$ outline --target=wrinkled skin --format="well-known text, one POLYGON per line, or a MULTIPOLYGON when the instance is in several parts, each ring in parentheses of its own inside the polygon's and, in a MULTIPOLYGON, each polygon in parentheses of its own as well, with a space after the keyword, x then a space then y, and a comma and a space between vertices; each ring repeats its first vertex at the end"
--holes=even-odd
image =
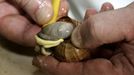
POLYGON ((134 3, 133 3, 128 6, 124 8, 116 10, 111 10, 113 9, 112 5, 108 4, 104 4, 102 7, 102 10, 97 14, 96 10, 94 9, 88 9, 83 24, 74 31, 72 36, 73 42, 76 46, 87 48, 89 48, 89 49, 94 57, 94 58, 88 60, 83 62, 71 62, 73 63, 60 62, 54 58, 52 57, 39 56, 34 59, 34 63, 33 64, 37 66, 42 70, 44 71, 48 71, 51 75, 133 75, 134 73, 134 18, 133 14, 134 10, 134 3), (109 10, 111 11, 106 11, 109 10))
MULTIPOLYGON (((133 75, 134 73, 134 66, 133 68, 134 60, 134 41, 133 43, 134 35, 134 24, 133 22, 134 18, 133 13, 134 5, 130 5, 129 7, 117 10, 110 11, 104 12, 103 11, 111 9, 111 8, 112 7, 107 5, 108 9, 104 6, 100 13, 96 14, 96 11, 93 9, 89 10, 86 15, 84 23, 80 30, 81 34, 88 34, 90 33, 85 33, 84 30, 88 30, 85 28, 89 28, 89 32, 93 32, 90 35, 90 39, 84 38, 82 38, 86 40, 82 40, 83 46, 84 47, 88 48, 93 51, 95 51, 94 54, 100 51, 99 55, 96 57, 104 57, 102 60, 101 58, 93 59, 84 62, 70 63, 60 62, 55 59, 52 57, 45 57, 41 56, 36 59, 41 60, 35 63, 38 63, 38 67, 44 71, 48 71, 50 74, 55 75, 133 75), (121 42, 113 45, 116 46, 114 45, 118 46, 114 48, 114 50, 107 48, 108 47, 98 48, 98 50, 94 50, 98 47, 102 46, 104 44, 114 43, 113 42, 121 42), (100 26, 102 27, 96 27, 96 25, 100 26), (110 14, 114 14, 116 16, 114 16, 110 14), (101 41, 99 41, 95 39, 99 39, 101 41), (110 57, 107 60, 106 57, 110 57), (94 28, 95 32, 92 31, 94 28), (116 53, 111 53, 114 51, 116 53), (87 41, 88 39, 88 42, 84 42, 87 41), (94 34, 96 35, 91 35, 94 34), (103 55, 106 54, 108 55, 103 55)), ((35 41, 33 36, 40 31, 40 27, 39 27, 34 23, 33 23, 28 19, 24 15, 20 14, 20 11, 6 1, 4 0, 0 0, 0 31, 1 29, 0 34, 10 40, 19 44, 24 45, 31 46, 35 46, 35 41)), ((75 36, 77 36, 76 33, 75 36)))
MULTIPOLYGON (((34 37, 41 29, 39 26, 38 21, 39 20, 34 20, 34 18, 31 19, 32 16, 37 17, 35 16, 41 14, 39 13, 40 14, 36 13, 38 14, 33 14, 33 12, 37 12, 39 8, 38 3, 34 1, 49 1, 49 2, 52 0, 0 0, 0 35, 1 35, 9 40, 18 44, 26 46, 30 46, 34 47, 36 45, 34 37), (29 1, 30 1, 31 2, 28 2, 32 4, 25 3, 29 1), (31 3, 32 1, 36 3, 31 3), (30 14, 25 14, 27 13, 26 12, 29 13, 30 14), (30 15, 31 17, 28 16, 30 15), (23 8, 24 10, 22 10, 23 8), (23 11, 27 11, 25 12, 23 11), (21 6, 18 6, 19 5, 21 6), (33 6, 35 7, 32 7, 33 6)), ((59 18, 67 14, 68 9, 68 5, 66 1, 67 0, 61 0, 60 11, 59 9, 59 14, 58 18, 59 18)), ((53 9, 50 9, 47 11, 51 11, 53 9)), ((46 14, 47 16, 47 13, 43 14, 44 15, 43 18, 46 14)), ((45 12, 46 10, 42 11, 40 12, 45 12)), ((47 7, 48 6, 44 7, 47 8, 47 7)), ((51 15, 53 15, 52 13, 51 15)), ((46 19, 48 19, 47 17, 46 19)))

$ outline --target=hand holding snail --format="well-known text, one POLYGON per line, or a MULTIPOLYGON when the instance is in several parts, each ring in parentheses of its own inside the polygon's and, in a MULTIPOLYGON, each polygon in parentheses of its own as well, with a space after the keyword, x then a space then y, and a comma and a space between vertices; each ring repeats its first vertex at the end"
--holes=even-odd
MULTIPOLYGON (((134 53, 133 46, 134 48, 133 41, 133 24, 134 26, 133 19, 133 9, 134 5, 132 2, 132 4, 124 8, 116 10, 113 10, 96 14, 96 11, 92 10, 88 11, 88 13, 87 14, 91 16, 92 14, 92 17, 87 16, 85 21, 86 21, 88 25, 93 23, 95 29, 97 33, 99 32, 102 34, 95 36, 91 37, 92 40, 89 41, 93 43, 86 43, 85 41, 85 47, 94 50, 93 54, 97 54, 91 58, 95 58, 97 59, 92 59, 87 61, 81 62, 65 63, 67 62, 60 62, 52 57, 50 56, 46 57, 44 56, 40 56, 34 59, 34 64, 36 63, 37 66, 44 71, 48 71, 53 75, 123 75, 121 74, 128 75, 132 75, 134 74, 133 65, 134 53), (96 25, 98 26, 102 26, 102 31, 98 29, 96 29, 96 25), (95 39, 101 37, 101 43, 95 39), (121 28, 118 29, 117 25, 120 25, 121 28), (108 47, 103 44, 109 44, 108 47), (108 34, 109 30, 110 30, 111 34, 108 34), (114 43, 111 44, 111 42, 114 42, 114 43), (115 42, 120 42, 118 43, 114 44, 116 43, 115 42), (103 28, 104 26, 104 30, 103 32, 103 28), (107 34, 104 33, 106 32, 107 34)), ((13 0, 0 0, 0 10, 2 10, 0 17, 0 30, 1 30, 0 34, 10 40, 19 44, 24 45, 31 46, 35 46, 35 42, 34 37, 40 30, 41 29, 32 22, 22 13, 16 8, 15 7, 14 3, 10 2, 13 0)), ((79 46, 78 41, 74 41, 78 43, 73 43, 79 46)), ((85 26, 81 31, 85 28, 86 31, 86 24, 85 26)), ((26 0, 24 0, 25 3, 26 0)), ((92 27, 89 28, 92 29, 92 27)))
POLYGON ((87 11, 85 19, 83 24, 74 31, 73 36, 76 36, 73 38, 77 38, 72 42, 79 47, 89 48, 91 52, 92 51, 91 55, 92 56, 89 60, 81 62, 70 62, 72 63, 61 62, 50 56, 49 57, 39 56, 35 58, 33 64, 37 65, 40 69, 44 71, 48 71, 51 75, 124 75, 133 75, 134 73, 134 67, 133 69, 134 60, 133 62, 134 56, 134 20, 133 12, 134 10, 134 3, 133 3, 128 6, 124 8, 113 10, 111 9, 113 9, 110 4, 110 7, 109 4, 103 5, 102 9, 106 10, 110 10, 111 11, 106 11, 104 12, 103 10, 99 13, 98 14, 96 10, 90 9, 87 11), (78 41, 77 37, 80 37, 81 42, 78 41), (125 18, 128 17, 129 15, 129 18, 125 18))
MULTIPOLYGON (((1 27, 0 26, 2 33, 1 31, 1 35, 7 38, 7 39, 19 44, 29 46, 35 46, 36 43, 35 42, 34 36, 41 30, 40 27, 37 26, 33 21, 34 19, 34 22, 35 21, 40 25, 45 24, 39 21, 44 20, 45 23, 47 23, 50 19, 53 14, 53 11, 51 7, 52 7, 51 5, 51 1, 47 0, 33 0, 35 1, 31 0, 30 1, 28 0, 7 0, 7 2, 4 2, 3 0, 2 4, 5 5, 4 9, 1 10, 6 10, 10 11, 12 13, 9 13, 5 11, 7 13, 3 14, 2 18, 1 27), (47 12, 43 10, 46 8, 48 8, 47 12), (23 9, 18 8, 18 6, 22 8, 23 8, 24 11, 21 10, 23 9), (31 16, 33 20, 32 20, 28 16, 30 15, 31 16), (51 15, 48 18, 47 17, 46 19, 47 15, 51 15), (47 5, 43 5, 45 4, 43 3, 47 3, 47 5), (8 8, 5 8, 7 4, 8 8), (42 14, 43 14, 43 16, 39 16, 42 14), (8 10, 8 9, 9 6, 10 10, 8 10), (29 15, 26 15, 27 12, 29 15), (5 29, 5 27, 7 28, 9 29, 5 29), (48 9, 49 7, 51 9, 48 9), (26 12, 26 13, 24 12, 25 10, 26 12), (7 34, 10 33, 12 34, 7 34), (41 4, 42 2, 43 4, 41 4), (10 16, 11 15, 13 16, 10 16)), ((61 3, 58 16, 57 20, 58 19, 59 19, 63 16, 67 15, 67 13, 68 9, 66 0, 61 0, 61 3)), ((58 34, 64 38, 66 38, 71 35, 70 32, 72 32, 73 26, 69 25, 71 24, 69 23, 66 24, 70 26, 67 29, 67 34, 65 35, 58 34), (71 26, 71 30, 70 28, 71 26), (68 30, 69 28, 69 32, 68 30)), ((61 21, 60 23, 62 23, 61 21)), ((62 25, 61 26, 62 28, 62 25)))
MULTIPOLYGON (((51 17, 51 19, 45 23, 42 23, 46 21, 43 21, 41 24, 41 19, 39 19, 39 22, 42 26, 43 24, 43 27, 41 31, 42 32, 40 32, 35 36, 38 46, 36 46, 36 52, 38 49, 40 53, 40 49, 42 54, 43 53, 46 56, 51 55, 57 57, 55 58, 59 58, 59 60, 63 60, 68 62, 75 61, 80 61, 85 59, 88 58, 89 55, 88 50, 80 49, 76 48, 71 42, 71 37, 70 39, 73 29, 80 24, 79 22, 75 22, 75 20, 73 20, 68 17, 64 17, 58 18, 58 14, 57 13, 59 10, 60 0, 52 0, 52 6, 50 7, 53 7, 53 17, 51 17), (63 53, 60 52, 65 52, 63 53), (52 47, 54 48, 51 48, 52 47)), ((35 16, 40 17, 38 16, 40 15, 44 15, 45 14, 39 14, 39 15, 35 15, 35 16)), ((38 22, 38 19, 37 20, 38 22)))
MULTIPOLYGON (((35 35, 42 29, 38 26, 40 26, 40 22, 39 24, 37 16, 41 16, 41 20, 43 19, 47 19, 44 21, 46 21, 50 18, 44 18, 42 17, 46 17, 47 13, 52 13, 53 16, 52 10, 53 9, 45 10, 47 7, 47 9, 50 8, 51 4, 49 4, 52 1, 50 0, 0 0, 1 7, 0 10, 2 11, 0 17, 0 22, 1 20, 0 25, 1 23, 0 28, 1 31, 0 34, 1 35, 7 39, 15 43, 25 46, 30 46, 34 47, 36 44, 35 39, 35 35), (43 6, 39 4, 42 2, 44 2, 48 4, 50 5, 48 6, 46 5, 42 7, 43 6), (42 16, 39 15, 42 14, 44 15, 42 16), (32 16, 32 20, 31 17, 28 16, 32 16), (40 5, 40 9, 39 7, 40 5), (41 10, 42 8, 42 12, 41 10), (50 12, 51 10, 52 12, 50 12)), ((66 14, 68 10, 67 4, 66 0, 61 0, 60 10, 59 13, 58 18, 62 17, 62 16, 66 15, 66 14)), ((49 16, 51 16, 50 14, 49 16)))

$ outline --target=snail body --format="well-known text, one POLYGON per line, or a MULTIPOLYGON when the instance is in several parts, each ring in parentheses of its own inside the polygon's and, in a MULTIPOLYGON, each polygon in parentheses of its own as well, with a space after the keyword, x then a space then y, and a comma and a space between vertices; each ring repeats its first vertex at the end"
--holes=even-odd
POLYGON ((71 23, 63 22, 58 22, 54 23, 43 28, 41 32, 37 33, 39 34, 37 35, 43 39, 48 40, 57 40, 63 38, 64 39, 68 38, 71 34, 74 28, 74 27, 71 23))
MULTIPOLYGON (((73 20, 68 17, 64 17, 60 19, 57 22, 50 25, 47 26, 49 27, 44 27, 42 30, 42 31, 37 34, 38 36, 39 37, 46 40, 46 39, 49 40, 56 40, 60 38, 63 38, 64 40, 64 42, 63 42, 57 46, 51 48, 48 50, 51 50, 49 54, 53 56, 59 60, 61 61, 72 62, 81 61, 88 58, 90 54, 89 55, 89 50, 84 49, 80 49, 74 46, 71 41, 71 35, 74 28, 78 25, 80 25, 80 22, 73 20), (61 28, 61 32, 60 30, 61 28)), ((44 55, 46 55, 49 53, 45 54, 44 52, 44 55)))

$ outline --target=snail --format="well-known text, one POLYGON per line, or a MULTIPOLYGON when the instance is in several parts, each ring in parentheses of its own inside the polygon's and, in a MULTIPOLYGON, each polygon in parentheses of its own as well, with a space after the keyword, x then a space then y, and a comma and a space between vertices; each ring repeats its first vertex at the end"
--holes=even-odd
POLYGON ((54 41, 59 39, 62 38, 65 40, 57 46, 50 48, 45 48, 41 46, 39 46, 42 54, 46 55, 46 56, 50 55, 55 57, 56 58, 61 61, 72 62, 80 61, 84 60, 88 58, 90 54, 89 55, 89 50, 84 49, 80 49, 74 46, 71 41, 71 35, 73 30, 76 26, 81 24, 80 22, 70 19, 72 18, 67 17, 63 17, 61 18, 56 22, 43 28, 43 29, 36 35, 42 39, 47 40, 54 40, 54 41))
POLYGON ((76 48, 70 41, 71 40, 67 41, 64 41, 66 42, 62 43, 56 47, 53 49, 55 49, 54 52, 53 51, 55 57, 61 61, 72 62, 81 61, 87 59, 89 57, 89 53, 88 50, 80 49, 76 48))
MULTIPOLYGON (((52 16, 51 20, 46 23, 41 24, 44 25, 41 27, 43 27, 41 31, 35 36, 36 42, 38 44, 35 48, 35 50, 42 54, 46 56, 53 56, 59 60, 62 61, 70 62, 81 61, 88 58, 90 54, 89 55, 89 50, 84 49, 80 49, 74 46, 71 41, 71 35, 73 31, 76 26, 81 24, 81 23, 66 16, 63 17, 63 16, 59 18, 58 16, 60 4, 60 0, 52 0, 53 14, 53 18, 52 16)), ((42 13, 41 15, 43 15, 42 13)))
POLYGON ((62 22, 58 22, 54 23, 43 28, 41 32, 38 33, 38 36, 43 39, 48 40, 56 40, 61 38, 65 38, 64 39, 70 36, 72 31, 73 31, 74 26, 70 23, 62 22))

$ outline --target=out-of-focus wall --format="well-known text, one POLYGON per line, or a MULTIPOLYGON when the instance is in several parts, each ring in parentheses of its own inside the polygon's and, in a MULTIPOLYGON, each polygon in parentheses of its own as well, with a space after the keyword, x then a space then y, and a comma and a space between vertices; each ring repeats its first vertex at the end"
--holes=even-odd
POLYGON ((84 16, 85 12, 87 8, 97 8, 95 9, 100 10, 101 5, 105 2, 109 2, 113 4, 115 9, 116 9, 126 6, 132 2, 134 1, 134 0, 68 0, 69 4, 70 4, 70 8, 69 15, 70 16, 73 18, 75 18, 79 20, 83 20, 82 19, 84 16))

